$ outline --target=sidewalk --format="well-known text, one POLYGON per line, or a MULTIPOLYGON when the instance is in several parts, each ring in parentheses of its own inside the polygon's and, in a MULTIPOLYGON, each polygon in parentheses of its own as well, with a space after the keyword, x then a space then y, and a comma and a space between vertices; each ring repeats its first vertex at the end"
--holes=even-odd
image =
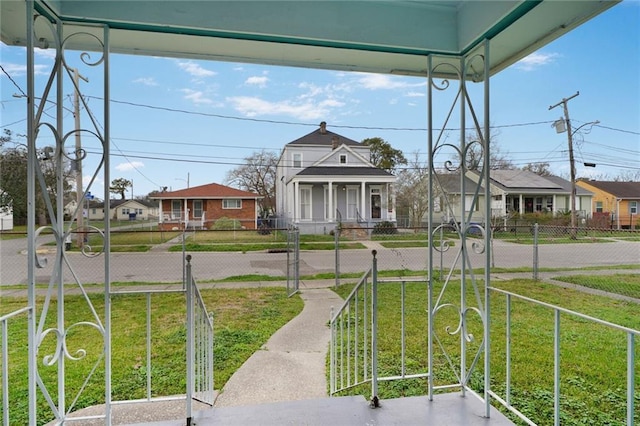
POLYGON ((338 309, 344 301, 330 289, 303 289, 301 296, 305 303, 303 311, 274 334, 260 350, 253 354, 227 382, 216 399, 215 407, 225 407, 320 398, 328 396, 326 376, 326 359, 330 337, 330 331, 327 325, 332 307, 338 309))

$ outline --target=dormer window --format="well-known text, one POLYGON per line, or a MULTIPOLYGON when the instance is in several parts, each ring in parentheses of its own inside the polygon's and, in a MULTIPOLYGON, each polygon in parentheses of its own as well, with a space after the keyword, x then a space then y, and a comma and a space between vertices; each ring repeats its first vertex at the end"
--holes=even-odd
POLYGON ((347 155, 345 154, 340 154, 339 157, 339 163, 342 164, 347 164, 347 155))

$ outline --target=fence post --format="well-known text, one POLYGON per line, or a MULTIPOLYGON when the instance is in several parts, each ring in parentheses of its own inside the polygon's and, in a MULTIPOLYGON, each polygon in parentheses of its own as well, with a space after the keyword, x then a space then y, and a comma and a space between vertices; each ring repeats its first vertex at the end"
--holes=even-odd
POLYGON ((538 250, 539 247, 538 242, 538 235, 539 227, 538 223, 534 224, 533 247, 533 279, 537 281, 539 277, 538 276, 538 269, 539 265, 538 250))
POLYGON ((187 255, 185 258, 186 262, 186 286, 187 330, 186 355, 187 359, 186 398, 186 422, 187 426, 191 426, 192 422, 192 408, 193 386, 194 351, 193 344, 193 290, 192 286, 191 255, 187 255))
POLYGON ((335 287, 337 288, 340 284, 340 250, 339 246, 340 232, 340 228, 337 224, 334 229, 335 256, 335 287))
POLYGON ((371 351, 372 350, 372 394, 370 403, 372 408, 376 408, 379 406, 378 397, 378 383, 377 360, 377 287, 378 283, 377 276, 377 257, 376 259, 377 251, 372 249, 373 260, 372 261, 372 302, 371 306, 372 324, 371 351))

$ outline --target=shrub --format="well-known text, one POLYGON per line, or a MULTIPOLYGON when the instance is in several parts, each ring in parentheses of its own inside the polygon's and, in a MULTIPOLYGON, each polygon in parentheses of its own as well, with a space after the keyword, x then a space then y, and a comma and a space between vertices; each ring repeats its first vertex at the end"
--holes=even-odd
POLYGON ((380 222, 375 225, 374 226, 372 233, 376 235, 387 235, 396 234, 398 231, 395 223, 394 223, 387 221, 383 221, 385 222, 380 222))

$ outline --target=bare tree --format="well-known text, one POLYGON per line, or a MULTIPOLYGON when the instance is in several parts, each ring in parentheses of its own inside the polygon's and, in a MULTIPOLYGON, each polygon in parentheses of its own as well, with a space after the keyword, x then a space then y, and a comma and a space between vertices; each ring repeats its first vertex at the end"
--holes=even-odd
POLYGON ((241 189, 259 194, 263 197, 260 207, 262 216, 269 213, 275 213, 275 191, 276 169, 278 159, 275 153, 263 150, 255 152, 250 156, 245 158, 243 164, 227 172, 225 180, 226 183, 241 189))
POLYGON ((407 214, 409 218, 409 226, 414 227, 419 227, 428 211, 429 203, 429 192, 428 187, 429 171, 428 162, 420 162, 418 152, 415 152, 412 159, 408 161, 407 167, 398 173, 395 186, 396 190, 396 202, 398 210, 402 214, 407 214))
POLYGON ((522 170, 530 171, 540 176, 552 176, 553 174, 550 168, 550 164, 547 162, 538 162, 536 163, 529 163, 522 167, 522 170))

